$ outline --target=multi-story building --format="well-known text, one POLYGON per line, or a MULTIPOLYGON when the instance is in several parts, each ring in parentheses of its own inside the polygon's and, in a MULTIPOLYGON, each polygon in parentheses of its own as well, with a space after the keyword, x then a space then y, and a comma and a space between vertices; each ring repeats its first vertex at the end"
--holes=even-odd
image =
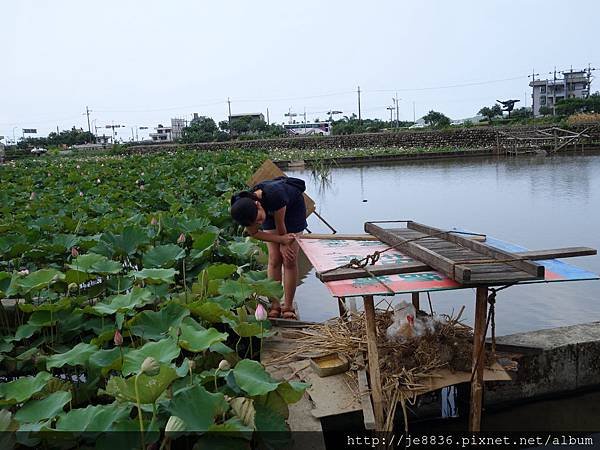
POLYGON ((562 72, 562 78, 553 77, 552 79, 530 81, 529 85, 533 88, 532 97, 533 113, 534 117, 539 116, 541 107, 547 107, 553 110, 558 101, 568 98, 587 98, 590 94, 590 87, 591 81, 590 70, 575 71, 571 70, 562 72))
POLYGON ((169 142, 173 140, 172 135, 172 127, 164 127, 161 123, 155 128, 156 132, 154 133, 149 133, 149 135, 153 141, 160 142, 169 142))
POLYGON ((182 137, 183 127, 184 129, 187 125, 187 120, 180 118, 172 118, 171 121, 171 130, 172 140, 177 140, 181 138, 182 137))

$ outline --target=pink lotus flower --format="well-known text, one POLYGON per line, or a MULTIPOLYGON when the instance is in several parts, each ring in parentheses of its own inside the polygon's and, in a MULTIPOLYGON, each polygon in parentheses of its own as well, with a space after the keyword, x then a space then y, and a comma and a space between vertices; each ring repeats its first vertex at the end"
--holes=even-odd
POLYGON ((123 337, 119 330, 117 329, 115 332, 113 340, 115 345, 117 346, 121 346, 123 343, 123 337))
POLYGON ((265 308, 259 303, 255 311, 255 317, 257 321, 263 321, 267 319, 267 312, 265 308))
POLYGON ((139 189, 143 191, 145 188, 143 184, 142 185, 141 184, 139 188, 141 188, 139 189))
POLYGON ((181 233, 177 240, 178 245, 179 244, 181 244, 185 243, 186 239, 185 234, 183 233, 181 233))
POLYGON ((34 200, 36 198, 36 194, 35 192, 31 192, 30 196, 30 200, 34 200))
POLYGON ((84 195, 82 191, 80 191, 79 194, 80 197, 84 197, 82 196, 84 195))
POLYGON ((76 247, 72 247, 71 250, 71 255, 73 258, 77 258, 75 257, 79 256, 79 253, 76 247))
POLYGON ((153 217, 151 220, 150 224, 153 226, 157 225, 158 222, 157 222, 156 218, 153 217))

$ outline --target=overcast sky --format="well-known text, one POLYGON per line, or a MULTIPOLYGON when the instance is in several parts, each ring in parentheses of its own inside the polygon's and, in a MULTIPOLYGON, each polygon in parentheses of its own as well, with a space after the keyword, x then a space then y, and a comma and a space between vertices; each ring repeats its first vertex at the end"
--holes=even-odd
MULTIPOLYGON (((135 127, 168 124, 171 117, 190 118, 193 112, 213 117, 217 122, 227 117, 227 97, 231 98, 232 113, 269 111, 271 122, 283 122, 288 109, 301 114, 306 108, 308 120, 325 119, 327 109, 338 109, 349 115, 357 112, 357 85, 362 89, 362 117, 389 118, 388 107, 397 89, 400 99, 400 119, 413 120, 413 101, 417 118, 433 108, 455 119, 473 116, 483 106, 493 104, 496 99, 521 98, 519 106, 530 105, 527 75, 534 69, 544 79, 555 67, 560 70, 572 68, 600 67, 598 24, 600 4, 597 0, 561 1, 496 0, 332 1, 160 1, 2 0, 0 95, 0 135, 19 137, 22 128, 37 128, 40 135, 75 125, 88 129, 84 109, 89 106, 96 126, 114 123, 135 127)), ((129 127, 122 137, 132 136, 129 127)), ((592 88, 600 90, 600 80, 592 88)))

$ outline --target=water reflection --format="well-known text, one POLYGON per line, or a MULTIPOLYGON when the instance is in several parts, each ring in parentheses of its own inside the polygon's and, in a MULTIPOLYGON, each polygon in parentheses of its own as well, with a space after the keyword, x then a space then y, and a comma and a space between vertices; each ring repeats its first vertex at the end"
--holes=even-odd
MULTIPOLYGON (((341 233, 361 233, 366 220, 411 219, 443 228, 457 226, 481 232, 534 249, 580 246, 600 247, 600 164, 600 154, 571 154, 544 157, 492 158, 467 158, 455 160, 428 160, 355 167, 333 167, 328 174, 326 183, 306 170, 287 172, 307 180, 307 192, 316 199, 318 211, 341 233)), ((513 287, 499 294, 496 314, 498 335, 591 321, 600 319, 600 281, 513 287)), ((303 277, 303 285, 298 288, 297 299, 303 319, 322 321, 337 314, 337 303, 312 272, 303 277)), ((473 316, 474 291, 468 290, 432 293, 434 308, 444 314, 466 305, 464 317, 470 321, 473 316)), ((570 258, 572 264, 600 273, 600 257, 570 258)), ((312 232, 328 232, 327 228, 313 216, 308 222, 312 232)))

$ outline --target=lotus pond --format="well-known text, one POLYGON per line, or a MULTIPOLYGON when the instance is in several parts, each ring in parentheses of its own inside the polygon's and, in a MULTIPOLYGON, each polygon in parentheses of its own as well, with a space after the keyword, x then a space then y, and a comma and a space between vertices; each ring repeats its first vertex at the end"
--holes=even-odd
POLYGON ((228 214, 229 200, 267 155, 255 152, 215 152, 91 157, 76 159, 59 158, 31 159, 0 167, 0 328, 0 431, 20 431, 16 433, 2 433, 2 449, 17 444, 33 447, 58 445, 62 448, 81 447, 141 448, 153 443, 157 448, 178 440, 196 448, 249 448, 274 436, 260 431, 287 431, 288 404, 300 400, 305 384, 273 380, 258 361, 261 339, 269 335, 269 322, 256 319, 254 312, 261 297, 281 297, 281 284, 268 280, 264 268, 266 248, 241 236, 241 229, 233 225, 228 214), (218 431, 229 431, 226 443, 214 441, 225 438, 218 431))

